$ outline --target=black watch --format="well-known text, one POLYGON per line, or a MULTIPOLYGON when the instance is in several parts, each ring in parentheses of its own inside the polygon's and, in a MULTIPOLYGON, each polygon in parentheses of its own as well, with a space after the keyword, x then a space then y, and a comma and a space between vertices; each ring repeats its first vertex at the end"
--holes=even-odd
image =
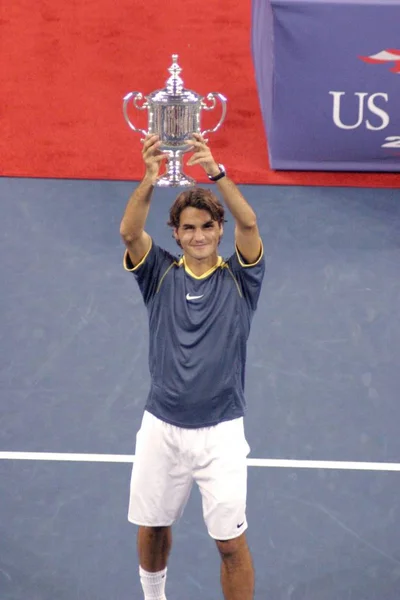
POLYGON ((214 182, 217 181, 222 178, 226 175, 225 167, 221 164, 218 164, 219 170, 220 170, 219 174, 218 174, 214 176, 208 175, 209 180, 214 182))

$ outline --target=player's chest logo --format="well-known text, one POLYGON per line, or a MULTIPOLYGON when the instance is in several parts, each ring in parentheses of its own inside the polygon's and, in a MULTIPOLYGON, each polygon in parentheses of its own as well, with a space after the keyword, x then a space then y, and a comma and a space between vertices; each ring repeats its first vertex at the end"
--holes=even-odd
POLYGON ((186 300, 189 301, 197 301, 203 298, 204 296, 204 294, 199 295, 188 293, 186 295, 186 300))

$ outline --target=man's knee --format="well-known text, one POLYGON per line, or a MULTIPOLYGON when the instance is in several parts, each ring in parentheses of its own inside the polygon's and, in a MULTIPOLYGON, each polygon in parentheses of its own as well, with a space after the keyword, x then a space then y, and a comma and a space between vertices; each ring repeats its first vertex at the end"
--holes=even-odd
POLYGON ((170 547, 172 538, 171 527, 167 526, 159 526, 155 527, 143 526, 139 526, 138 531, 138 543, 139 547, 151 547, 158 551, 164 551, 170 547))
POLYGON ((139 530, 148 532, 149 534, 158 535, 162 535, 169 531, 172 528, 169 526, 144 526, 140 525, 138 528, 139 530))
POLYGON ((228 540, 216 540, 217 547, 221 556, 222 560, 228 560, 238 555, 246 549, 247 551, 247 543, 245 533, 235 538, 228 540))

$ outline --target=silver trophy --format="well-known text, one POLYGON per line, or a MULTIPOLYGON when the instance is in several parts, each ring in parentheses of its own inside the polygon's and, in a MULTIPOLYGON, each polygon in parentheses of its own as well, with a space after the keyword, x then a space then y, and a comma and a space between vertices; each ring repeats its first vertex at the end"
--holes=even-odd
POLYGON ((144 135, 155 134, 159 136, 161 143, 160 150, 167 154, 166 173, 157 178, 156 185, 161 187, 174 186, 186 187, 196 184, 194 179, 184 174, 182 158, 184 153, 190 150, 187 140, 194 133, 206 134, 215 132, 225 120, 227 99, 221 93, 208 93, 207 98, 208 104, 204 101, 204 97, 190 90, 185 89, 180 74, 182 70, 178 64, 178 55, 172 55, 172 65, 168 70, 171 75, 166 84, 166 88, 152 92, 146 97, 140 92, 130 92, 123 98, 123 113, 126 121, 131 129, 144 135), (201 110, 211 111, 216 107, 217 99, 222 103, 222 114, 220 120, 214 128, 201 131, 201 110), (130 103, 138 110, 148 110, 148 131, 136 127, 129 118, 128 111, 130 103))

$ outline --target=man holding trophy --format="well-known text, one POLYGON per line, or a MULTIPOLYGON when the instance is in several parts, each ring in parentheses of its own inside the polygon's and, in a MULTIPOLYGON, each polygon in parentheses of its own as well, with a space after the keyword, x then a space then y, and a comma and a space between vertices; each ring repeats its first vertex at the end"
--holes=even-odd
POLYGON ((221 585, 226 600, 252 600, 254 596, 254 571, 246 537, 247 456, 250 450, 244 432, 245 397, 244 393, 246 346, 265 271, 265 261, 255 213, 221 165, 217 163, 202 133, 192 130, 182 142, 192 154, 186 165, 200 165, 215 184, 235 222, 235 249, 227 261, 217 254, 223 231, 225 207, 210 190, 192 185, 179 193, 169 212, 169 224, 183 256, 179 259, 157 245, 145 228, 154 188, 159 180, 160 167, 168 156, 162 136, 149 131, 144 136, 142 154, 146 173, 128 201, 120 226, 120 233, 125 244, 124 267, 133 274, 139 286, 149 317, 149 359, 151 383, 140 429, 137 434, 135 456, 131 479, 128 520, 138 526, 139 573, 145 600, 166 600, 165 591, 168 559, 172 542, 172 527, 182 514, 195 481, 201 491, 204 520, 211 538, 215 540, 221 559, 221 585))

